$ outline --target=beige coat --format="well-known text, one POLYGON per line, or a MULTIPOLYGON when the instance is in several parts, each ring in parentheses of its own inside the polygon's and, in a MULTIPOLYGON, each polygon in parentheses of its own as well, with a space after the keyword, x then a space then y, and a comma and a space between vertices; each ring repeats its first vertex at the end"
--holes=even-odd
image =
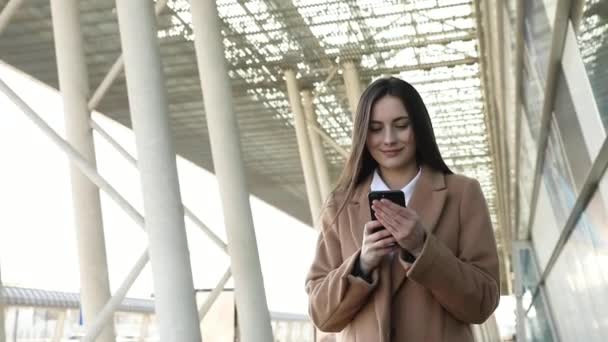
POLYGON ((484 322, 493 312, 499 301, 499 270, 497 250, 487 204, 477 181, 460 175, 445 175, 425 166, 408 206, 418 213, 427 232, 427 237, 422 253, 412 265, 399 258, 387 256, 372 274, 372 284, 352 275, 353 267, 360 253, 364 226, 371 218, 367 198, 372 176, 357 187, 353 197, 333 225, 331 224, 341 199, 341 194, 333 195, 324 207, 322 219, 322 230, 318 240, 316 254, 306 281, 306 290, 309 296, 309 311, 314 324, 322 331, 341 332, 341 342, 393 342, 474 341, 469 324, 484 322))

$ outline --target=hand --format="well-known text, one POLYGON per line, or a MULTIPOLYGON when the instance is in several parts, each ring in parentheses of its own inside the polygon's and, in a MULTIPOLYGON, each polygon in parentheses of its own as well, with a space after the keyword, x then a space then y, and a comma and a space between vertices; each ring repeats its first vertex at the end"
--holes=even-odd
POLYGON ((372 201, 372 207, 378 220, 392 235, 401 248, 405 249, 416 257, 418 257, 422 250, 424 244, 426 232, 417 213, 412 209, 400 206, 386 199, 372 201))
POLYGON ((387 229, 382 229, 382 224, 377 221, 369 221, 364 227, 363 241, 359 261, 359 265, 362 272, 367 275, 380 264, 384 256, 390 253, 397 248, 396 240, 387 229))

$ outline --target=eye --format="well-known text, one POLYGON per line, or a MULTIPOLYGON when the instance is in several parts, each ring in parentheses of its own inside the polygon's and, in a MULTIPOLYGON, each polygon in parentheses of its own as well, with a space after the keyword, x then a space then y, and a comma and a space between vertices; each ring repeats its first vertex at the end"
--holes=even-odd
POLYGON ((369 129, 370 132, 378 132, 382 130, 382 127, 380 126, 370 126, 369 129))
POLYGON ((396 126, 394 127, 401 129, 406 129, 410 126, 410 122, 406 122, 404 123, 400 123, 396 124, 396 126))

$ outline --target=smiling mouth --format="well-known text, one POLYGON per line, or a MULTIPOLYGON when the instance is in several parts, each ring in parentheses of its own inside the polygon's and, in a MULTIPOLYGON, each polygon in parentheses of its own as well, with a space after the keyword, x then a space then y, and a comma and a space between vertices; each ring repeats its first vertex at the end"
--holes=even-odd
POLYGON ((389 156, 393 156, 398 154, 404 149, 396 149, 394 150, 381 150, 382 153, 389 156))

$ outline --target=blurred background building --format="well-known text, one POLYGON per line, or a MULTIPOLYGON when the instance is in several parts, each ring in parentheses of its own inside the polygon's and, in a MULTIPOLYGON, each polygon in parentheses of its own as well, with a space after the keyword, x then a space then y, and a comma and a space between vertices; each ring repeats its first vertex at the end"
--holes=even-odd
POLYGON ((501 261, 502 306, 486 323, 472 327, 476 341, 608 341, 608 140, 608 0, 200 0, 0 0, 0 101, 3 143, 0 267, 4 284, 0 341, 318 341, 331 341, 337 337, 316 331, 306 314, 302 280, 314 248, 316 218, 342 167, 351 144, 352 116, 362 90, 376 78, 391 75, 406 79, 419 90, 429 110, 441 153, 452 170, 479 179, 489 204, 501 261), (69 255, 70 269, 62 273, 47 264, 56 254, 69 255), (64 154, 50 158, 50 149, 64 154), (34 144, 34 134, 45 142, 34 144))

